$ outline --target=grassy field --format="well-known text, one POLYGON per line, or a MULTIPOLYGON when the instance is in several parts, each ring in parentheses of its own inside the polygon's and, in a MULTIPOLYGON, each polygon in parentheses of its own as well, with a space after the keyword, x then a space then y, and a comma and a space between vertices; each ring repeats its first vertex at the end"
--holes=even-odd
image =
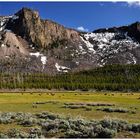
POLYGON ((64 116, 77 117, 88 119, 102 119, 107 117, 123 119, 129 121, 127 122, 140 123, 140 94, 138 93, 104 93, 98 92, 94 93, 86 92, 59 92, 57 93, 1 93, 0 96, 0 111, 3 112, 29 112, 34 113, 44 111, 46 111, 62 115, 64 116), (130 112, 123 113, 117 112, 106 112, 99 110, 95 110, 98 108, 102 108, 104 107, 96 106, 91 106, 89 111, 83 108, 73 109, 69 108, 65 108, 63 107, 65 103, 108 103, 116 105, 110 108, 124 108, 130 110, 130 112), (37 104, 33 104, 37 102, 46 102, 48 103, 42 104, 37 104), (48 101, 58 101, 56 102, 47 102, 48 101), (131 111, 135 111, 135 113, 131 113, 131 111))
MULTIPOLYGON (((30 113, 32 114, 44 112, 44 111, 52 113, 57 114, 63 117, 69 117, 75 119, 83 119, 88 121, 91 120, 97 120, 97 121, 110 118, 113 119, 117 119, 126 121, 129 123, 140 123, 140 94, 138 93, 131 93, 99 92, 57 92, 35 93, 29 92, 31 93, 26 93, 20 92, 22 93, 0 93, 0 111, 1 113, 8 112, 21 112, 30 113), (107 112, 102 110, 102 109, 107 108, 107 112), (117 109, 116 113, 114 110, 117 109)), ((30 129, 36 127, 34 126, 24 126, 20 125, 16 122, 13 121, 12 123, 1 123, 0 121, 0 133, 6 133, 12 129, 15 128, 21 131, 22 132, 29 132, 30 129)), ((140 137, 140 133, 131 133, 124 131, 120 131, 114 136, 117 138, 138 138, 140 137)), ((55 137, 59 137, 60 132, 55 134, 55 137)), ((16 132, 12 131, 13 135, 16 132)), ((11 137, 15 137, 17 136, 13 136, 11 137)))

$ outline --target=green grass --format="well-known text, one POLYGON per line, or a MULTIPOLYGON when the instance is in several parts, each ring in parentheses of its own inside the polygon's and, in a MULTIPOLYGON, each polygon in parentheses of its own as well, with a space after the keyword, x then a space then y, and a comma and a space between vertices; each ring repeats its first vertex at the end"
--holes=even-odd
POLYGON ((0 111, 3 112, 29 112, 34 113, 36 112, 47 111, 55 113, 66 116, 77 117, 81 117, 87 119, 102 119, 106 117, 117 118, 127 120, 127 121, 137 123, 135 122, 140 122, 140 99, 138 99, 140 95, 139 93, 135 93, 132 95, 128 95, 128 93, 107 93, 107 95, 104 93, 99 92, 97 93, 82 92, 84 93, 76 92, 62 92, 58 93, 55 93, 54 97, 50 94, 46 93, 39 94, 41 93, 34 93, 32 94, 28 93, 24 93, 23 95, 20 93, 1 93, 0 96, 0 111), (136 112, 136 114, 128 113, 116 113, 118 112, 113 113, 109 113, 101 111, 97 111, 96 109, 100 107, 92 107, 92 111, 87 111, 84 109, 77 109, 63 108, 64 103, 68 103, 69 102, 82 102, 86 103, 90 102, 99 103, 110 103, 115 104, 116 107, 126 108, 133 111, 134 109, 136 112), (32 104, 35 102, 40 101, 38 102, 45 101, 51 101, 54 100, 59 102, 55 104, 50 103, 37 105, 37 108, 33 108, 32 104))

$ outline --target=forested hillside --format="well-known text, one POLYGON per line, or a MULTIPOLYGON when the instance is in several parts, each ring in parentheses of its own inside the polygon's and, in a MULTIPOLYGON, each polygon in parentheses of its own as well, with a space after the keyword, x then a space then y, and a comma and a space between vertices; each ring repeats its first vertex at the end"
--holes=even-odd
POLYGON ((93 90, 101 90, 122 91, 139 91, 140 87, 140 65, 106 65, 106 66, 98 68, 91 70, 74 73, 65 74, 61 74, 53 76, 50 76, 46 74, 42 73, 11 73, 7 73, 1 72, 0 75, 0 88, 3 89, 15 89, 19 88, 24 90, 29 89, 34 89, 32 88, 39 89, 47 89, 52 90, 50 89, 65 90, 80 90, 84 91, 93 90))

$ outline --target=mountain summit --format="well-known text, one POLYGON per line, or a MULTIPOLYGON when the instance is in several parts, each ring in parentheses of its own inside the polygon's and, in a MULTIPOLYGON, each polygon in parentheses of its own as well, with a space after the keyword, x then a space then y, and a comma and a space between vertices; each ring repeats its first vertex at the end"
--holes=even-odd
POLYGON ((62 73, 73 72, 87 69, 91 69, 97 67, 101 67, 108 64, 140 64, 140 23, 138 22, 132 24, 127 26, 109 28, 107 29, 99 29, 94 31, 90 33, 86 33, 80 32, 76 30, 67 28, 55 22, 49 20, 45 20, 41 19, 38 12, 27 8, 23 8, 11 16, 1 16, 0 19, 0 71, 11 72, 44 72, 53 75, 58 73, 62 73))

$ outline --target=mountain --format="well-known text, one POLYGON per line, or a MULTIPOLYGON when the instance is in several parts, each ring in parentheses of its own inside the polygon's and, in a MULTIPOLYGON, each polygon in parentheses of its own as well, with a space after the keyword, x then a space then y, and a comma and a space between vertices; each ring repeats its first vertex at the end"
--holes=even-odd
POLYGON ((138 22, 132 24, 127 26, 109 28, 107 29, 99 29, 94 31, 90 33, 86 32, 81 32, 74 29, 67 28, 57 23, 50 20, 45 20, 41 19, 38 12, 27 8, 23 8, 11 16, 1 16, 0 19, 0 70, 3 72, 40 72, 47 73, 50 75, 54 75, 60 73, 74 72, 84 70, 92 69, 98 67, 103 67, 104 65, 117 64, 140 64, 140 23, 138 22))

